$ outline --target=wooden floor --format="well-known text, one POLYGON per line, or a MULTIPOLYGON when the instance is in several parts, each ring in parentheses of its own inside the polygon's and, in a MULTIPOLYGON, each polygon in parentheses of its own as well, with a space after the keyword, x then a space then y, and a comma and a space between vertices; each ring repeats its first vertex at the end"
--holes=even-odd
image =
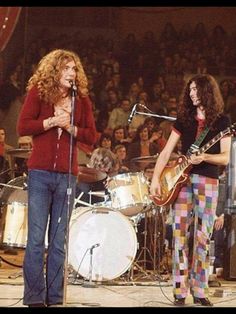
MULTIPOLYGON (((131 272, 127 272, 115 279, 105 282, 98 282, 88 281, 81 277, 76 278, 68 266, 68 276, 66 288, 66 298, 63 307, 110 307, 114 308, 125 307, 174 307, 172 293, 172 282, 170 272, 166 268, 160 275, 157 270, 144 270, 142 266, 138 263, 132 264, 132 277, 131 272)), ((15 249, 12 251, 0 251, 1 264, 0 269, 0 282, 1 288, 0 306, 9 308, 12 307, 25 307, 22 303, 23 287, 22 267, 25 249, 15 249)), ((216 281, 211 283, 214 287, 210 287, 210 293, 209 297, 216 307, 236 307, 236 281, 226 281, 218 278, 216 281)), ((188 296, 185 307, 198 307, 193 304, 191 296, 188 296)), ((168 262, 163 267, 169 267, 168 262)))

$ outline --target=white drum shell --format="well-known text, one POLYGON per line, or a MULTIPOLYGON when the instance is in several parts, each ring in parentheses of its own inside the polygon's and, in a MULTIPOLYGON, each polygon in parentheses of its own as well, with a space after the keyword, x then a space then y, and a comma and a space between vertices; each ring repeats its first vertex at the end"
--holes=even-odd
POLYGON ((8 246, 20 247, 24 248, 26 246, 27 238, 27 219, 28 211, 27 204, 17 202, 14 202, 7 204, 3 236, 3 244, 7 245, 8 246))
POLYGON ((149 197, 149 187, 146 179, 142 172, 138 172, 136 173, 129 173, 119 174, 111 178, 111 179, 108 183, 108 188, 111 196, 112 208, 119 210, 122 213, 127 216, 132 216, 136 215, 141 212, 142 212, 145 205, 150 205, 151 201, 149 197))

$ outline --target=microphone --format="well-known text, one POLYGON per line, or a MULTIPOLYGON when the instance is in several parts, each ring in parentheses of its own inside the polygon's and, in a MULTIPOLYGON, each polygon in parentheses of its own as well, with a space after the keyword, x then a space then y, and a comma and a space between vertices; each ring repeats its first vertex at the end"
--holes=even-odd
POLYGON ((135 115, 136 112, 137 102, 133 107, 131 112, 128 118, 128 124, 130 124, 132 120, 134 115, 135 115))
POLYGON ((138 103, 139 106, 145 109, 146 109, 148 108, 144 105, 140 103, 138 103))
POLYGON ((100 246, 100 243, 95 243, 97 244, 92 245, 90 249, 90 250, 94 250, 93 249, 100 246))
POLYGON ((139 106, 145 109, 149 112, 151 113, 153 112, 144 105, 140 103, 138 103, 139 106))
POLYGON ((77 91, 77 87, 74 81, 73 80, 69 80, 69 82, 73 91, 77 91))

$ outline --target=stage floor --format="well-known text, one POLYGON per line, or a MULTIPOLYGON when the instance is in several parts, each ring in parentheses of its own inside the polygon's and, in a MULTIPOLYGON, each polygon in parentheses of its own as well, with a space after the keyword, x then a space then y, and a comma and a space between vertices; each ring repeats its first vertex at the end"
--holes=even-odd
MULTIPOLYGON (((160 275, 156 272, 149 270, 145 271, 141 268, 134 268, 132 280, 128 272, 118 278, 105 282, 98 282, 95 286, 81 278, 74 279, 73 272, 68 271, 68 278, 66 288, 66 298, 64 307, 99 307, 103 308, 110 307, 114 308, 129 307, 175 307, 173 304, 171 275, 168 272, 160 275)), ((9 308, 12 307, 26 307, 22 304, 23 288, 22 265, 24 254, 24 249, 13 249, 17 251, 17 255, 7 254, 2 249, 0 252, 1 261, 0 272, 0 281, 1 287, 0 306, 9 308), (17 264, 21 267, 16 267, 17 264)), ((236 281, 226 281, 221 279, 217 279, 210 288, 210 293, 209 298, 214 303, 214 307, 236 307, 236 281), (216 296, 216 292, 221 293, 216 296)), ((191 296, 188 296, 185 307, 200 307, 193 304, 191 296)))

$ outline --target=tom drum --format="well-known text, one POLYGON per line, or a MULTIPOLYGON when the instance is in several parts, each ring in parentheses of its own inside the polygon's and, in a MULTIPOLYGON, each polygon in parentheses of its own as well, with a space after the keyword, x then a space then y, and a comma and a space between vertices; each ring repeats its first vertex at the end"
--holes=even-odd
POLYGON ((119 210, 123 214, 127 216, 132 216, 136 215, 141 212, 142 212, 145 205, 150 205, 151 201, 149 197, 149 188, 147 180, 142 172, 138 172, 136 173, 129 173, 119 174, 111 178, 111 179, 108 183, 108 189, 111 195, 112 208, 119 210))

